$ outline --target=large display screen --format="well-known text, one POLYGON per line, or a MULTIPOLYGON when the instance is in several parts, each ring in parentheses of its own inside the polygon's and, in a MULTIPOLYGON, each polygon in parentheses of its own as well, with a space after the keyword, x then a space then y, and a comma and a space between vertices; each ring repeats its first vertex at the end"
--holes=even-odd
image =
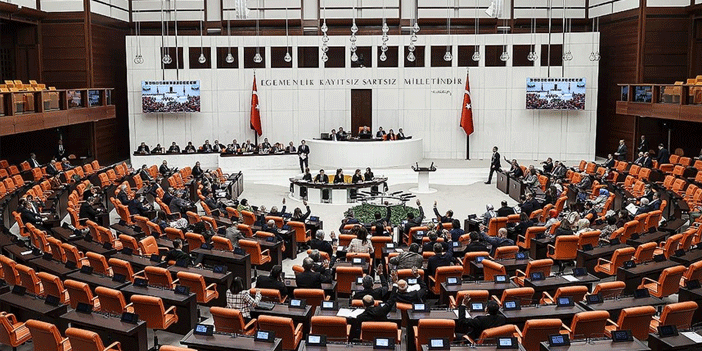
POLYGON ((191 112, 200 112, 200 80, 196 81, 142 81, 142 113, 168 113, 191 112))
POLYGON ((526 109, 574 110, 585 110, 586 82, 586 78, 527 78, 526 99, 526 109))

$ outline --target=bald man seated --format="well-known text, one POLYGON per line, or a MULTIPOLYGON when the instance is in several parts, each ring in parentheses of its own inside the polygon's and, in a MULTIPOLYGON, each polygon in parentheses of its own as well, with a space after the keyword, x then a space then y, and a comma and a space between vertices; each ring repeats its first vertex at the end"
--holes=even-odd
POLYGON ((367 296, 372 296, 376 300, 383 300, 388 291, 388 283, 387 279, 383 273, 383 264, 379 265, 377 271, 380 276, 381 287, 373 288, 374 284, 373 276, 368 275, 364 276, 362 282, 363 290, 357 291, 353 294, 353 299, 357 300, 365 298, 367 296))
POLYGON ((365 295, 362 299, 365 311, 355 318, 352 322, 352 327, 349 336, 350 341, 360 338, 362 323, 368 321, 387 321, 387 316, 394 307, 396 303, 396 300, 399 288, 397 284, 395 284, 391 293, 388 299, 385 303, 375 306, 376 299, 371 295, 365 295))

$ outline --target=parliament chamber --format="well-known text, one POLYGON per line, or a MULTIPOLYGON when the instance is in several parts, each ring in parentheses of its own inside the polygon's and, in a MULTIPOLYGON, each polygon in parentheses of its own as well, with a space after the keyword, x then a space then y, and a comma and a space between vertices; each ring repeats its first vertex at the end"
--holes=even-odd
POLYGON ((702 0, 573 1, 425 0, 338 1, 330 0, 145 1, 1 0, 0 11, 0 350, 122 351, 285 350, 518 350, 522 351, 609 350, 702 350, 702 59, 702 0))

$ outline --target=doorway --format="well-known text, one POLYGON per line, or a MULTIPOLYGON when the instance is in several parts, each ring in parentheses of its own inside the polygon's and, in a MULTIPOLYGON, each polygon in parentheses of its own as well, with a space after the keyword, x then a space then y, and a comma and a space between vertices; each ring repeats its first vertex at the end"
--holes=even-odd
POLYGON ((373 132, 372 121, 372 89, 351 89, 351 132, 353 136, 358 136, 359 127, 368 126, 373 132))

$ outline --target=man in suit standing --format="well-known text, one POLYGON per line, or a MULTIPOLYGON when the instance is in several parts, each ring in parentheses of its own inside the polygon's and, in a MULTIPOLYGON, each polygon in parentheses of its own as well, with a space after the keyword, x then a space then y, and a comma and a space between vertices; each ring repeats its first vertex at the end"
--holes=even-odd
POLYGON ((310 147, 306 145, 306 141, 302 139, 301 144, 298 148, 297 153, 299 157, 299 161, 301 172, 302 173, 304 173, 305 168, 309 167, 308 166, 308 156, 310 152, 309 148, 310 147))
POLYGON ((622 161, 626 160, 626 156, 628 151, 624 141, 623 139, 619 141, 619 145, 617 150, 614 154, 617 159, 617 160, 622 161))
POLYGON ((641 139, 639 145, 637 149, 639 152, 643 152, 645 153, 649 151, 649 149, 650 151, 648 142, 646 139, 645 135, 641 135, 641 139))
POLYGON ((36 155, 33 153, 31 153, 28 162, 32 168, 36 168, 41 166, 40 165, 38 161, 36 159, 36 155))
POLYGON ((64 148, 62 139, 59 139, 58 144, 57 152, 56 155, 56 159, 61 159, 66 156, 66 149, 64 148))
POLYGON ((493 150, 493 155, 492 153, 490 168, 489 177, 485 184, 491 184, 491 181, 494 171, 499 170, 501 169, 500 156, 498 152, 498 147, 494 145, 493 150))
POLYGON ((658 163, 658 165, 665 164, 669 163, 670 154, 668 150, 666 149, 662 143, 661 142, 658 146, 659 151, 657 156, 656 159, 658 163))

